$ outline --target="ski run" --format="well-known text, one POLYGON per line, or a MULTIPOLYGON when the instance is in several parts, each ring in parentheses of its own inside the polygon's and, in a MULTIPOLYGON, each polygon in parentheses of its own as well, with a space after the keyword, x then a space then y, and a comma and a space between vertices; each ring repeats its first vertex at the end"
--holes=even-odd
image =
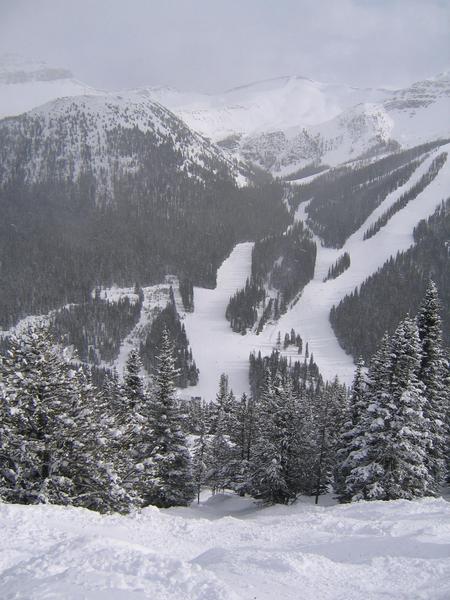
MULTIPOLYGON (((323 377, 330 380, 337 375, 341 381, 350 384, 354 374, 354 360, 340 347, 329 322, 330 310, 398 252, 406 250, 413 244, 413 230, 419 221, 430 216, 450 189, 450 161, 446 162, 436 178, 412 201, 404 208, 393 216, 379 232, 368 240, 363 240, 364 231, 404 193, 411 188, 427 170, 438 153, 450 151, 450 144, 433 151, 415 172, 408 182, 390 194, 340 249, 327 248, 321 245, 320 239, 316 238, 317 254, 314 278, 304 289, 298 301, 276 322, 267 324, 260 335, 250 332, 243 336, 233 332, 225 318, 225 311, 230 297, 244 285, 251 272, 251 243, 238 244, 218 271, 216 289, 194 288, 195 311, 187 315, 184 321, 187 333, 200 374, 199 384, 186 390, 188 396, 201 396, 207 399, 214 398, 221 372, 228 373, 231 388, 237 395, 248 391, 248 358, 250 353, 261 351, 262 356, 269 355, 276 344, 278 333, 284 334, 294 328, 308 344, 323 377), (328 270, 344 252, 348 252, 352 263, 345 272, 335 279, 322 282, 328 270), (213 348, 209 340, 214 340, 213 348)), ((296 216, 297 220, 306 220, 305 202, 299 208, 296 216)), ((298 359, 296 349, 282 353, 298 359)))

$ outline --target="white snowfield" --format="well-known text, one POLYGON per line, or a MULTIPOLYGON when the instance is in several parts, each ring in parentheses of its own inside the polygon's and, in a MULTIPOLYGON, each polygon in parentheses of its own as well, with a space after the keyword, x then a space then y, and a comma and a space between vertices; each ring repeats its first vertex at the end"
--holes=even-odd
POLYGON ((129 516, 104 516, 82 509, 53 506, 24 506, 0 504, 0 597, 4 600, 324 600, 447 600, 450 596, 450 504, 442 499, 362 503, 349 505, 316 507, 307 499, 289 507, 258 508, 251 500, 227 495, 218 495, 190 508, 161 510, 151 507, 129 516))
POLYGON ((279 176, 287 175, 312 162, 320 162, 334 166, 359 157, 379 146, 380 142, 395 140, 403 147, 410 147, 426 141, 450 135, 448 115, 450 108, 450 77, 448 71, 437 76, 398 90, 354 87, 320 82, 297 76, 284 77, 255 83, 214 95, 186 93, 166 88, 147 88, 149 95, 169 108, 192 128, 216 142, 230 137, 238 156, 247 158, 279 176))
POLYGON ((71 73, 67 70, 54 68, 41 61, 28 60, 20 56, 12 54, 8 54, 0 57, 0 118, 9 116, 18 115, 57 98, 90 95, 94 96, 104 94, 104 91, 97 90, 73 78, 71 73))
MULTIPOLYGON (((354 373, 353 359, 339 345, 329 322, 329 311, 384 264, 390 257, 408 249, 413 243, 413 230, 419 221, 429 217, 450 192, 450 159, 448 159, 437 176, 416 199, 409 202, 405 208, 395 214, 377 234, 368 240, 363 240, 364 231, 402 195, 412 187, 427 170, 434 158, 442 152, 450 153, 450 144, 434 150, 414 173, 408 182, 388 196, 359 229, 347 241, 342 249, 324 248, 316 237, 317 257, 314 278, 304 289, 298 301, 275 323, 268 323, 261 334, 249 333, 244 336, 233 332, 225 318, 225 311, 230 297, 244 285, 251 272, 251 243, 238 244, 218 271, 217 286, 215 290, 194 289, 195 312, 186 316, 185 323, 186 329, 196 363, 200 370, 199 384, 194 388, 187 388, 183 395, 202 396, 207 399, 213 399, 217 391, 220 374, 224 372, 228 374, 233 391, 238 394, 248 391, 248 358, 251 351, 261 351, 262 355, 269 355, 275 346, 279 331, 282 339, 293 328, 302 336, 304 343, 308 342, 309 348, 325 379, 333 379, 337 374, 341 381, 351 384, 354 373), (348 252, 351 260, 351 267, 337 278, 323 282, 328 270, 344 252, 348 252)), ((297 212, 297 219, 306 219, 304 203, 297 212)), ((286 352, 294 360, 299 358, 296 352, 286 352)))

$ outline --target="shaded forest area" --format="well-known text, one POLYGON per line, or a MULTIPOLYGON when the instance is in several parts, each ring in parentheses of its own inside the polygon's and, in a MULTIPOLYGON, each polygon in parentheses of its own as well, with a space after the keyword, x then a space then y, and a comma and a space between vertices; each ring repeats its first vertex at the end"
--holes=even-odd
POLYGON ((420 164, 426 157, 427 152, 446 143, 446 139, 417 146, 409 150, 401 151, 366 165, 357 167, 349 166, 333 169, 318 177, 310 183, 294 188, 289 201, 292 208, 296 209, 301 202, 311 200, 306 210, 308 216, 308 224, 315 233, 321 237, 327 246, 341 248, 347 238, 359 228, 373 211, 383 202, 387 195, 406 183, 420 164))
POLYGON ((441 303, 441 313, 443 321, 443 333, 445 346, 450 348, 450 253, 447 245, 450 240, 450 199, 447 199, 427 221, 422 220, 414 230, 414 246, 386 262, 382 268, 364 282, 360 289, 345 297, 337 307, 333 307, 330 314, 330 321, 342 347, 355 357, 362 356, 366 361, 374 353, 385 332, 392 333, 405 314, 416 314, 430 278, 434 280, 437 286, 441 303))
POLYGON ((305 228, 303 222, 298 222, 293 225, 283 234, 268 236, 256 242, 252 252, 252 267, 251 278, 247 281, 246 286, 232 297, 227 308, 226 315, 234 331, 243 333, 254 325, 258 319, 258 309, 262 307, 262 313, 258 327, 259 333, 269 318, 278 319, 286 310, 288 305, 303 288, 313 278, 316 256, 316 245, 312 238, 311 232, 305 228), (277 291, 277 298, 270 298, 266 304, 266 287, 277 291))
MULTIPOLYGON (((53 161, 48 157, 48 178, 40 183, 27 184, 23 168, 18 167, 8 182, 0 190, 0 253, 2 257, 0 292, 0 327, 8 328, 24 315, 44 313, 63 304, 87 302, 94 287, 116 284, 122 286, 138 284, 142 286, 157 283, 169 272, 188 279, 196 285, 214 287, 217 269, 236 243, 247 240, 254 240, 285 229, 292 219, 282 201, 283 186, 270 180, 239 189, 222 164, 211 164, 197 175, 183 171, 182 158, 169 143, 155 145, 154 135, 134 129, 118 128, 108 136, 122 152, 139 152, 140 166, 134 172, 118 175, 114 180, 113 203, 98 203, 98 193, 101 183, 93 172, 83 171, 74 183, 57 175, 57 149, 53 161)), ((24 156, 32 152, 31 143, 24 139, 21 143, 24 156)))

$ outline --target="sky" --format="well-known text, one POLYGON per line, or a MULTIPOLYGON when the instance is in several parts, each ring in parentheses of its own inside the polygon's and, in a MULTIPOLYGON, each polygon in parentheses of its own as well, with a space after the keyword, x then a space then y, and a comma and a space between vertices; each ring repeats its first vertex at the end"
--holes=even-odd
POLYGON ((0 54, 11 52, 46 61, 53 66, 70 68, 78 79, 101 89, 120 89, 151 85, 167 85, 181 89, 213 93, 255 81, 286 75, 300 75, 323 81, 346 83, 359 86, 384 86, 399 87, 450 69, 450 0, 0 0, 0 54))

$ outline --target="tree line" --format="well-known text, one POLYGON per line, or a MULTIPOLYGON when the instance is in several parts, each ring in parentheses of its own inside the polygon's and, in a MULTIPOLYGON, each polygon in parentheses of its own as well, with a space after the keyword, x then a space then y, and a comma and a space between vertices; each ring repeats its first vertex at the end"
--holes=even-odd
POLYGON ((433 215, 416 226, 413 233, 414 245, 405 252, 398 253, 396 257, 392 257, 375 273, 337 305, 330 310, 330 322, 342 347, 355 357, 362 356, 367 362, 376 350, 385 332, 392 334, 400 321, 409 313, 414 315, 419 307, 430 277, 436 282, 442 302, 444 345, 450 348, 450 255, 446 245, 450 238, 450 200, 446 200, 438 207, 433 215))
POLYGON ((408 203, 416 198, 435 178, 447 160, 447 153, 443 152, 434 159, 430 165, 427 171, 408 191, 404 193, 390 206, 388 210, 383 213, 366 231, 363 238, 365 240, 369 239, 375 235, 381 228, 385 226, 392 216, 397 212, 403 209, 408 203))
POLYGON ((356 231, 389 194, 406 183, 424 159, 429 151, 445 143, 445 140, 438 140, 409 149, 396 152, 367 164, 334 168, 319 176, 308 184, 293 187, 289 199, 290 207, 295 210, 301 202, 310 201, 306 211, 308 215, 308 224, 314 232, 322 238, 325 244, 330 247, 341 248, 350 235, 356 231))
POLYGON ((310 231, 305 228, 304 223, 300 221, 290 226, 284 233, 264 237, 255 243, 252 253, 251 277, 247 280, 244 288, 236 292, 229 302, 225 315, 234 331, 244 333, 258 322, 257 333, 261 332, 266 322, 272 318, 276 321, 287 309, 288 305, 303 288, 313 277, 317 250, 310 231), (276 297, 270 297, 269 289, 276 291, 276 297))

